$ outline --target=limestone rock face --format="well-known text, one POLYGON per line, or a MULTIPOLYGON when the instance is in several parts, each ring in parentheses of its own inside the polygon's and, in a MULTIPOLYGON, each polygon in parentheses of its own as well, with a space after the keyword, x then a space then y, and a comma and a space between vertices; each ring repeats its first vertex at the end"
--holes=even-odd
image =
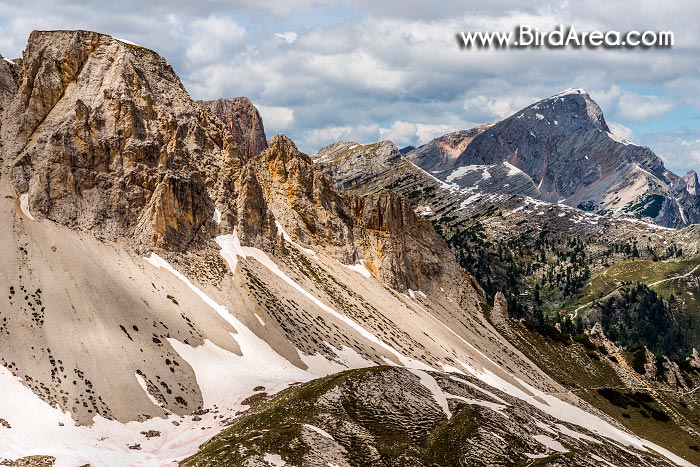
MULTIPOLYGON (((16 65, 0 56, 0 116, 16 91, 17 87, 16 72, 17 65, 16 65)), ((0 161, 2 157, 1 153, 4 139, 0 138, 0 161)), ((0 119, 0 134, 2 134, 2 119, 0 119)))
POLYGON ((6 104, 12 97, 16 91, 17 87, 16 76, 16 71, 17 65, 6 59, 0 55, 0 112, 3 111, 6 104))
POLYGON ((700 369, 700 356, 698 353, 697 349, 693 348, 691 356, 689 357, 688 358, 689 363, 692 368, 700 369))
POLYGON ((407 289, 429 291, 436 289, 441 282, 444 288, 460 288, 466 283, 471 292, 476 283, 461 271, 443 240, 436 234, 430 222, 416 215, 408 199, 403 196, 388 190, 363 197, 339 194, 325 175, 315 167, 311 158, 299 151, 291 140, 282 134, 272 138, 269 148, 245 165, 238 192, 239 234, 245 242, 267 250, 274 250, 280 231, 275 222, 289 235, 301 244, 312 249, 322 249, 342 263, 354 264, 362 260, 375 276, 392 287, 402 291, 407 289), (458 280, 447 280, 448 275, 458 280))
POLYGON ((440 281, 441 277, 451 276, 457 278, 463 276, 457 268, 451 267, 454 262, 454 257, 442 240, 438 237, 429 221, 416 215, 408 199, 389 190, 375 194, 353 198, 353 216, 357 224, 356 235, 363 252, 363 258, 383 281, 400 290, 409 289, 427 291, 437 291, 440 284, 451 288, 450 280, 440 281))
POLYGON ((245 97, 238 97, 229 99, 219 99, 211 101, 197 101, 202 107, 209 110, 227 126, 233 137, 235 142, 239 147, 242 155, 246 160, 256 156, 266 149, 268 145, 263 123, 260 114, 251 101, 245 97))
POLYGON ((645 372, 644 376, 649 379, 655 379, 657 376, 657 360, 654 354, 645 347, 645 361, 644 366, 645 372))
POLYGON ((210 119, 190 98, 170 66, 162 57, 147 49, 119 41, 109 36, 83 31, 32 32, 21 64, 21 82, 8 105, 2 130, 5 157, 11 165, 12 180, 17 194, 28 193, 28 205, 34 214, 77 229, 92 231, 105 239, 130 238, 140 249, 155 246, 181 249, 193 241, 200 230, 205 229, 213 213, 216 182, 204 168, 211 167, 220 170, 222 164, 236 165, 239 155, 230 135, 217 119, 210 119))
POLYGON ((698 177, 696 172, 690 169, 683 178, 686 184, 686 189, 690 194, 695 195, 699 194, 700 192, 698 188, 699 183, 698 181, 698 177))
POLYGON ((437 138, 407 153, 415 164, 427 171, 433 171, 444 170, 457 164, 457 160, 462 153, 471 142, 479 135, 492 125, 487 124, 470 129, 453 132, 437 138))
POLYGON ((313 158, 318 165, 330 179, 335 182, 335 186, 341 190, 352 190, 361 188, 377 177, 381 177, 395 169, 396 165, 401 160, 402 155, 398 148, 390 141, 383 141, 378 143, 367 145, 345 142, 339 142, 333 143, 321 149, 313 158))
POLYGON ((682 375, 679 367, 677 363, 672 361, 665 355, 662 362, 663 374, 663 380, 670 386, 678 390, 688 390, 688 386, 685 380, 682 375))

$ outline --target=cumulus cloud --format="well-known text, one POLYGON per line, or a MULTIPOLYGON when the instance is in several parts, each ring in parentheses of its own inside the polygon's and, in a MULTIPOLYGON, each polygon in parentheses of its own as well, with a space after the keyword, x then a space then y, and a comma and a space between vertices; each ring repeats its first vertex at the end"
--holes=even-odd
MULTIPOLYGON (((332 142, 345 141, 353 141, 362 143, 377 140, 379 135, 379 129, 378 125, 369 125, 367 126, 359 126, 355 127, 349 126, 336 126, 309 130, 305 132, 302 140, 307 147, 319 149, 324 146, 332 142)), ((305 152, 315 152, 308 149, 305 152)))
POLYGON ((666 164, 672 167, 680 174, 682 174, 689 170, 694 170, 700 172, 700 135, 700 129, 688 129, 686 128, 673 131, 660 133, 653 133, 641 135, 640 139, 642 143, 653 148, 658 155, 663 159, 666 164))
POLYGON ((283 40, 287 43, 290 44, 294 43, 297 39, 298 36, 297 33, 289 31, 290 32, 279 33, 275 33, 275 36, 283 40))
POLYGON ((613 122, 608 122, 608 126, 613 134, 622 139, 629 141, 633 141, 633 133, 631 129, 619 123, 613 122))
POLYGON ((277 133, 286 130, 294 121, 294 112, 292 109, 284 107, 276 106, 256 105, 263 119, 263 122, 268 132, 277 133))
POLYGON ((621 119, 629 121, 639 121, 662 117, 673 109, 676 104, 668 99, 662 97, 651 95, 641 95, 629 92, 625 92, 620 96, 619 103, 619 111, 621 119))
POLYGON ((396 121, 388 128, 379 128, 380 139, 392 141, 400 147, 412 145, 415 146, 425 143, 437 137, 461 128, 461 126, 456 127, 448 124, 437 124, 415 123, 400 121, 396 121))
POLYGON ((225 56, 224 51, 237 48, 242 45, 246 34, 245 28, 244 28, 230 18, 211 16, 207 18, 195 20, 192 24, 192 32, 190 36, 190 43, 186 51, 186 56, 189 61, 196 64, 218 62, 225 56))

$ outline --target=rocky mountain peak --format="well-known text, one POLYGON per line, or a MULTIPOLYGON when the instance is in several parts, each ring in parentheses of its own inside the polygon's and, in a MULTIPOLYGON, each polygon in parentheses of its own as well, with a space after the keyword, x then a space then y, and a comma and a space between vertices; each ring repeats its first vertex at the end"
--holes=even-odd
POLYGON ((686 184, 686 188, 688 192, 693 195, 699 194, 698 186, 699 182, 698 180, 698 176, 696 172, 690 169, 683 178, 686 184))
POLYGON ((228 198, 221 181, 240 164, 241 156, 230 134, 218 119, 209 118, 191 98, 167 61, 153 51, 106 35, 85 31, 35 31, 31 35, 23 56, 19 85, 7 104, 2 127, 3 153, 10 165, 12 184, 18 196, 26 195, 28 207, 35 215, 75 228, 92 231, 107 239, 128 238, 138 249, 158 246, 179 249, 189 245, 210 221, 214 211, 214 200, 228 198))
MULTIPOLYGON (((417 148, 406 155, 410 161, 448 183, 454 183, 461 189, 472 192, 522 194, 550 202, 563 202, 571 206, 602 214, 629 215, 665 226, 681 226, 700 221, 700 199, 686 188, 689 183, 666 169, 661 159, 648 148, 622 140, 611 133, 600 107, 584 89, 572 88, 535 103, 496 123, 445 135, 417 148), (494 177, 492 172, 505 165, 511 169, 502 177, 494 177), (530 178, 518 181, 516 190, 512 177, 530 178)), ((694 185, 694 179, 690 178, 690 190, 694 185)))
POLYGON ((592 127, 609 133, 610 131, 600 107, 583 88, 570 88, 533 104, 509 118, 524 119, 530 120, 534 119, 534 123, 543 128, 547 125, 555 125, 560 132, 578 131, 586 130, 592 127))
POLYGON ((282 164, 286 164, 296 159, 300 159, 304 163, 313 165, 311 158, 307 155, 299 151, 295 143, 287 136, 283 134, 277 134, 270 140, 269 147, 270 150, 265 152, 267 162, 279 161, 282 164))
POLYGON ((211 101, 199 101, 198 103, 204 108, 209 110, 221 120, 226 125, 233 136, 236 143, 240 147, 241 153, 247 160, 259 154, 267 148, 267 140, 262 119, 259 112, 250 99, 243 97, 237 97, 228 99, 219 99, 211 101))
POLYGON ((391 141, 382 141, 372 144, 362 144, 351 142, 339 142, 333 143, 321 149, 312 158, 325 173, 333 180, 343 180, 337 187, 342 190, 355 188, 364 184, 368 178, 380 173, 384 173, 393 169, 395 165, 403 156, 398 148, 391 141))

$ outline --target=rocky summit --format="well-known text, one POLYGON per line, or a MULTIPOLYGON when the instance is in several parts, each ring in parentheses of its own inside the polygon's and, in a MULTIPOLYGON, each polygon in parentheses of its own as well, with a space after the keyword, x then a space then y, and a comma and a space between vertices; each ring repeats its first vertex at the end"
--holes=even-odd
POLYGON ((583 323, 573 339, 566 320, 556 328, 536 305, 568 295, 547 295, 547 279, 572 282, 583 276, 582 253, 590 254, 589 274, 629 258, 635 233, 614 222, 640 226, 633 250, 653 264, 652 253, 679 261, 654 274, 653 281, 691 280, 697 246, 688 230, 666 230, 639 220, 599 215, 613 210, 670 225, 693 221, 697 176, 681 179, 665 171, 650 150, 614 140, 591 98, 577 91, 560 94, 499 123, 450 135, 402 154, 391 141, 373 144, 335 143, 309 157, 286 135, 266 136, 259 112, 247 98, 194 102, 167 61, 145 47, 89 31, 35 31, 19 60, 0 60, 0 461, 4 465, 184 466, 537 465, 692 465, 697 461, 696 392, 697 351, 681 342, 689 363, 652 354, 674 340, 649 342, 649 348, 627 345, 622 307, 646 320, 638 294, 654 307, 656 317, 681 317, 679 306, 644 291, 635 294, 614 281, 597 290, 585 314, 604 323, 583 323), (635 204, 658 193, 661 208, 653 217, 609 199, 604 181, 634 172, 646 181, 633 191, 635 204), (613 253, 591 240, 602 227, 627 235, 613 253), (565 181, 565 160, 582 165, 590 158, 593 169, 565 181), (556 242, 575 224, 582 239, 565 247, 556 242), (485 233, 484 224, 523 241, 517 245, 485 233), (571 267, 567 274, 549 264, 564 256, 571 267), (536 226, 527 223, 530 209, 543 213, 536 226), (654 249, 672 239, 674 251, 654 249), (590 201, 596 214, 576 209, 590 201), (553 236, 531 234, 546 225, 553 236), (541 317, 538 326, 528 326, 530 316, 541 317), (509 260, 518 267, 499 274, 509 260), (530 127, 543 141, 528 139, 530 127), (531 281, 540 283, 536 301, 531 281), (466 181, 478 171, 479 184, 466 181))
POLYGON ((699 221, 698 200, 692 175, 682 178, 668 171, 659 157, 649 149, 619 138, 610 131, 600 108, 585 90, 573 88, 538 102, 497 123, 446 135, 411 151, 406 155, 412 162, 443 180, 463 188, 475 186, 479 176, 488 181, 493 176, 492 187, 482 186, 482 192, 497 193, 511 180, 499 173, 491 174, 505 164, 514 168, 511 177, 518 170, 530 178, 531 184, 524 185, 520 193, 550 202, 559 202, 590 212, 638 217, 668 227, 685 226, 699 221))

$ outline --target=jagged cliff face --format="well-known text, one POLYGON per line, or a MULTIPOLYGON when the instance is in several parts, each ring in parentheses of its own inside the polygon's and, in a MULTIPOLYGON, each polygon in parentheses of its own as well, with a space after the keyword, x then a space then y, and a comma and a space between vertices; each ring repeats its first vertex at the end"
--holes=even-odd
POLYGON ((246 189, 240 189, 245 201, 238 204, 241 213, 263 213, 259 215, 253 214, 254 223, 242 215, 239 227, 241 233, 252 244, 271 247, 279 234, 272 218, 304 246, 318 246, 341 262, 347 264, 363 262, 372 274, 390 287, 403 291, 408 289, 430 291, 437 290, 439 284, 457 294, 465 277, 452 261, 444 261, 452 256, 443 240, 436 234, 428 221, 416 215, 409 201, 403 196, 391 191, 383 190, 368 196, 344 196, 338 193, 324 174, 316 169, 310 157, 299 152, 293 142, 285 137, 279 135, 273 138, 268 149, 244 168, 246 189), (257 193, 261 193, 266 205, 262 207, 257 193))
POLYGON ((500 187, 508 184, 509 180, 491 172, 505 162, 521 171, 532 180, 521 193, 551 202, 561 202, 595 213, 634 216, 666 226, 677 227, 700 221, 700 212, 697 208, 697 195, 689 191, 686 181, 665 169, 661 160, 649 149, 619 139, 610 133, 600 108, 583 89, 571 89, 534 104, 493 125, 447 135, 414 150, 407 155, 417 165, 436 174, 440 179, 464 188, 475 186, 475 174, 496 183, 482 184, 481 193, 501 193, 500 187), (450 157, 444 156, 445 148, 452 148, 450 157), (459 145, 448 143, 456 138, 462 140, 459 145))
POLYGON ((268 147, 262 119, 258 111, 250 100, 244 97, 238 97, 230 99, 219 99, 211 101, 199 101, 198 103, 204 108, 209 110, 217 117, 226 124, 233 137, 235 142, 239 147, 241 153, 246 160, 256 156, 268 147))
POLYGON ((137 247, 146 249, 153 245, 181 249, 193 241, 200 229, 207 229, 214 209, 218 179, 224 178, 221 173, 240 164, 240 153, 219 120, 210 118, 192 101, 168 63, 152 51, 93 32, 33 32, 23 56, 20 85, 7 105, 2 131, 5 156, 16 193, 27 195, 28 205, 34 214, 74 228, 91 231, 108 239, 131 238, 137 247))

